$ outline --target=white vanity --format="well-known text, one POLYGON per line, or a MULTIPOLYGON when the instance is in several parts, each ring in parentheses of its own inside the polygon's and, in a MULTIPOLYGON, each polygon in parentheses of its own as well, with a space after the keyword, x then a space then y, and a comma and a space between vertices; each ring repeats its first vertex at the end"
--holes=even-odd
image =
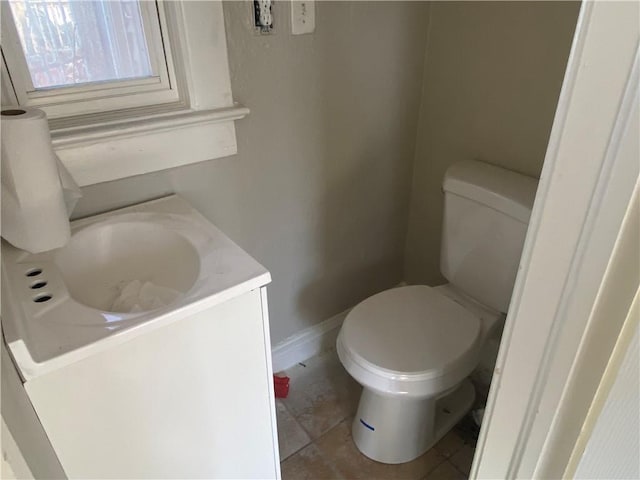
POLYGON ((72 238, 66 248, 33 256, 2 242, 2 323, 6 344, 27 395, 68 478, 279 478, 279 461, 272 377, 266 289, 271 274, 177 195, 72 222, 72 238), (124 289, 138 282, 160 288, 152 299, 122 298, 124 289), (163 304, 162 297, 167 291, 170 298, 163 304))

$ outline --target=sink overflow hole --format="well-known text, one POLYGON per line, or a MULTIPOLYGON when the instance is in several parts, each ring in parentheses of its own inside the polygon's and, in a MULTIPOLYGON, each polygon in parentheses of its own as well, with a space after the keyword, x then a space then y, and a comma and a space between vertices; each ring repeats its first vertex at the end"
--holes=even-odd
POLYGON ((39 289, 47 285, 47 282, 45 281, 37 281, 30 286, 31 289, 39 289))
POLYGON ((36 276, 42 273, 42 269, 38 268, 33 268, 35 269, 28 270, 25 274, 26 276, 31 277, 36 276))
POLYGON ((52 296, 48 294, 43 294, 45 295, 41 295, 34 298, 33 301, 37 303, 41 303, 49 301, 52 297, 52 296))

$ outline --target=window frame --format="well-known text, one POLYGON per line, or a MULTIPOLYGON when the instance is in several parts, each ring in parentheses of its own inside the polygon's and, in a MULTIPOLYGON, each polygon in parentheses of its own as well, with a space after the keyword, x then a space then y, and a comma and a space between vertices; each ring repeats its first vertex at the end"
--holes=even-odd
POLYGON ((17 104, 46 110, 48 117, 52 119, 105 111, 175 102, 181 100, 174 67, 171 42, 167 34, 166 14, 163 2, 147 1, 142 0, 140 4, 142 17, 150 60, 154 75, 150 77, 96 82, 67 86, 58 86, 40 89, 34 87, 9 3, 2 1, 3 63, 3 69, 6 73, 5 79, 10 82, 17 104))
MULTIPOLYGON (((42 106, 48 115, 54 149, 64 164, 80 185, 88 185, 235 154, 237 150, 234 121, 242 118, 250 112, 247 108, 234 102, 231 87, 222 1, 218 0, 203 2, 183 2, 167 0, 158 2, 164 24, 163 34, 168 39, 179 98, 174 101, 141 106, 130 100, 132 96, 120 93, 113 96, 123 101, 124 108, 87 110, 80 114, 56 115, 51 106, 42 106)), ((21 105, 7 81, 10 77, 3 60, 2 107, 21 105)), ((3 53, 7 46, 3 44, 3 53)))

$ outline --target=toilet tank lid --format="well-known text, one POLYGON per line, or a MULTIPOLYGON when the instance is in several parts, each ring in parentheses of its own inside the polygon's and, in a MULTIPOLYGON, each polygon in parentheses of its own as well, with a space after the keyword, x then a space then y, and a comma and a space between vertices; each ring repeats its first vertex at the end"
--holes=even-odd
POLYGON ((451 165, 446 172, 443 184, 443 190, 477 202, 499 211, 524 223, 528 223, 538 184, 538 179, 483 162, 475 160, 466 160, 451 165))

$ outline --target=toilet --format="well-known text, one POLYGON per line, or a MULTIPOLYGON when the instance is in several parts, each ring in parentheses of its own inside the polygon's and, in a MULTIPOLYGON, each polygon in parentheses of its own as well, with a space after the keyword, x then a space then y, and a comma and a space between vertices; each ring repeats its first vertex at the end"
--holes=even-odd
POLYGON ((337 339, 337 353, 344 367, 363 389, 352 427, 353 439, 359 450, 372 460, 392 464, 408 462, 422 455, 450 430, 471 408, 475 399, 475 390, 468 378, 479 362, 485 341, 502 325, 510 300, 537 187, 536 179, 479 161, 464 161, 452 165, 446 172, 443 183, 444 205, 440 267, 443 275, 450 283, 435 287, 416 285, 393 288, 371 296, 352 309, 345 319, 337 339))

